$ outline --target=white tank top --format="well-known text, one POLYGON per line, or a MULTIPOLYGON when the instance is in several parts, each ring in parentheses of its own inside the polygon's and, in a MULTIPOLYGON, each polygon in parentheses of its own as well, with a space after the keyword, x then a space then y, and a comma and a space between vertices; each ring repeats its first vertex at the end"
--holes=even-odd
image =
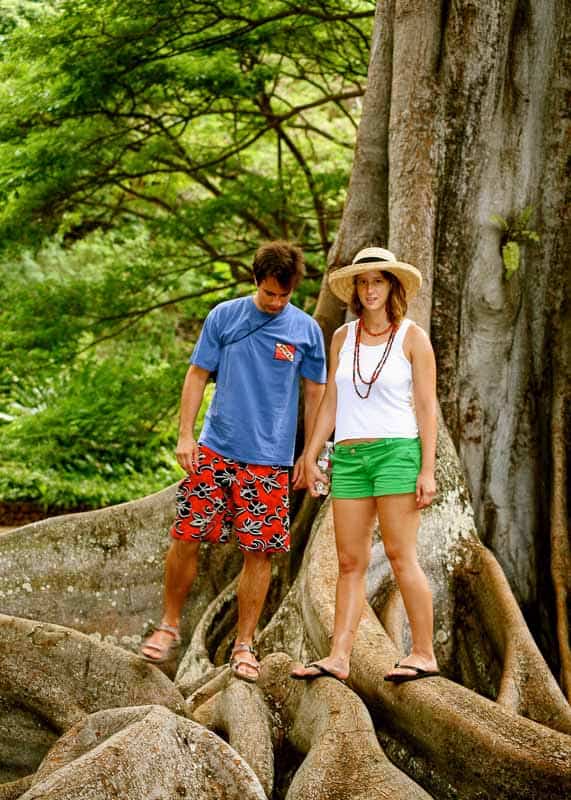
MULTIPOLYGON (((390 353, 377 380, 373 385, 367 399, 363 399, 356 393, 353 381, 353 362, 355 346, 357 320, 348 323, 347 335, 339 353, 339 360, 335 378, 337 389, 337 404, 335 434, 335 443, 346 439, 413 438, 418 437, 418 427, 413 407, 412 388, 412 366, 403 351, 403 342, 412 320, 404 319, 401 323, 394 339, 390 353)), ((361 342, 359 351, 360 371, 365 381, 370 379, 386 348, 386 343, 378 345, 366 345, 361 342)), ((361 394, 366 394, 368 387, 356 375, 357 385, 361 394)))

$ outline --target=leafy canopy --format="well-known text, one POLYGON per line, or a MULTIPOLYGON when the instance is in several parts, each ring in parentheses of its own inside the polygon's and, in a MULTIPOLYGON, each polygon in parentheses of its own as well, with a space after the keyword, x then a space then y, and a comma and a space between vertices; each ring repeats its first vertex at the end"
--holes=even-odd
POLYGON ((250 262, 262 239, 287 238, 302 243, 308 262, 308 278, 293 299, 310 311, 342 207, 364 86, 374 1, 350 0, 295 3, 289 0, 185 2, 170 0, 51 0, 0 0, 0 181, 0 282, 2 287, 0 371, 0 443, 10 460, 9 472, 0 473, 0 495, 13 497, 29 454, 41 452, 43 471, 26 496, 50 498, 57 483, 67 504, 98 493, 84 483, 108 475, 121 483, 130 468, 158 476, 149 490, 165 484, 163 469, 171 470, 178 394, 188 355, 206 313, 215 302, 251 291, 250 262), (77 492, 63 491, 61 477, 82 475, 77 492))

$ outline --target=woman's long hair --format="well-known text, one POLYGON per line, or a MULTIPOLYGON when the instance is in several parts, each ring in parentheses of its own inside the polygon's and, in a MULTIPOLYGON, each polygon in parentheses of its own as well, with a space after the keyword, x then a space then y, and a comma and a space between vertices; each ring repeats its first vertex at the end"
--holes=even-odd
MULTIPOLYGON (((401 283, 395 275, 387 271, 381 270, 382 275, 389 280, 391 285, 385 306, 388 319, 390 323, 398 325, 406 315, 408 306, 405 291, 401 283)), ((357 288, 355 283, 350 303, 350 308, 355 315, 359 317, 363 314, 363 306, 358 296, 357 288)))

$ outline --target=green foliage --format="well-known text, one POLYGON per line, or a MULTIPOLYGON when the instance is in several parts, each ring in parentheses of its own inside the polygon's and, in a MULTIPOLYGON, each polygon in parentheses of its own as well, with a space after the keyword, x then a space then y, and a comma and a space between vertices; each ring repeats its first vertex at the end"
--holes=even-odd
POLYGON ((521 259, 520 242, 540 243, 540 237, 537 232, 528 227, 533 211, 533 207, 529 206, 518 213, 507 218, 493 214, 490 219, 502 232, 500 246, 505 272, 505 277, 508 281, 519 268, 521 259))
POLYGON ((375 5, 373 0, 311 0, 301 6, 282 0, 178 3, 171 0, 63 0, 53 3, 29 0, 0 0, 0 170, 0 285, 2 289, 0 367, 0 499, 31 500, 63 508, 115 502, 162 487, 180 474, 173 457, 179 394, 189 354, 208 310, 217 302, 251 291, 250 259, 262 239, 287 238, 302 243, 308 262, 308 277, 293 299, 311 313, 344 199, 367 67, 368 45, 375 5))
POLYGON ((242 250, 262 237, 314 238, 330 222, 321 193, 327 183, 339 210, 354 126, 351 121, 352 99, 362 94, 372 2, 310 2, 298 8, 283 0, 251 4, 245 8, 243 2, 193 3, 184 10, 178 2, 86 0, 47 6, 32 26, 20 26, 7 39, 6 59, 0 74, 0 198, 3 202, 0 227, 3 240, 36 243, 39 236, 55 232, 67 211, 79 212, 82 225, 109 225, 126 216, 174 216, 192 247, 242 250), (204 223, 203 202, 215 197, 226 214, 220 237, 204 223), (265 192, 257 189, 260 178, 266 183, 265 192), (319 159, 309 165, 317 147, 319 159))

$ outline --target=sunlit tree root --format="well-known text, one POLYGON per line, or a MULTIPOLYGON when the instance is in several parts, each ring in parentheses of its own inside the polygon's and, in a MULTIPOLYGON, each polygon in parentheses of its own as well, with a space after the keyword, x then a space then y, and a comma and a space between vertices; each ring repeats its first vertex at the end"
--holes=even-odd
MULTIPOLYGON (((0 537, 0 603, 4 613, 64 625, 90 634, 97 633, 108 642, 136 652, 144 634, 161 619, 165 551, 169 543, 168 531, 172 523, 175 507, 175 486, 161 492, 129 503, 98 510, 51 518, 22 527, 0 537)), ((187 641, 204 612, 239 568, 239 555, 234 547, 218 548, 205 545, 201 556, 198 575, 185 611, 182 629, 183 640, 187 641)))
POLYGON ((141 704, 160 704, 182 714, 186 714, 184 699, 169 680, 159 671, 122 649, 95 641, 90 637, 67 628, 39 622, 0 615, 0 695, 6 710, 4 724, 7 734, 0 749, 4 774, 9 777, 10 771, 35 770, 48 749, 61 734, 88 714, 103 708, 141 704))
POLYGON ((193 714, 194 719, 212 730, 224 734, 230 744, 253 769, 268 796, 272 793, 274 770, 274 744, 272 734, 272 722, 269 709, 265 703, 263 695, 259 687, 231 676, 228 669, 224 687, 196 709, 193 714))
POLYGON ((215 797, 227 800, 265 800, 265 795, 253 772, 225 742, 203 727, 159 705, 100 711, 84 719, 62 737, 52 749, 35 775, 32 787, 22 796, 22 800, 115 800, 139 800, 152 797, 183 797, 205 800, 215 797))
POLYGON ((380 748, 369 713, 358 696, 334 679, 321 679, 313 683, 294 682, 289 676, 293 662, 284 654, 275 654, 264 659, 261 680, 261 686, 271 705, 278 708, 289 742, 306 757, 296 773, 287 793, 287 800, 305 800, 311 798, 322 800, 338 800, 342 798, 383 800, 394 799, 426 800, 430 796, 389 761, 380 748))
MULTIPOLYGON (((461 603, 466 582, 478 585, 471 612, 482 615, 480 630, 470 638, 472 661, 489 661, 487 635, 491 638, 496 657, 504 662, 495 670, 502 683, 499 698, 508 709, 455 682, 442 678, 413 682, 397 688, 382 679, 400 653, 370 608, 365 612, 356 638, 351 667, 351 686, 367 702, 381 727, 381 738, 393 739, 391 755, 398 760, 399 751, 414 778, 445 793, 451 787, 467 800, 487 791, 496 798, 567 797, 571 789, 571 737, 547 727, 546 723, 569 731, 569 714, 565 701, 535 646, 498 565, 466 527, 461 536, 449 536, 450 502, 458 498, 445 479, 445 494, 422 525, 440 538, 440 545, 431 544, 431 552, 446 556, 443 573, 449 573, 448 592, 436 591, 437 631, 449 631, 454 638, 457 624, 468 630, 472 621, 464 615, 456 621, 453 600, 458 599, 458 614, 466 612, 461 603), (516 714, 514 696, 518 697, 517 708, 536 715, 542 725, 516 714), (452 615, 448 620, 441 617, 445 609, 452 615), (485 640, 481 652, 477 651, 479 639, 485 640)), ((307 550, 297 592, 309 641, 305 645, 307 653, 325 655, 333 625, 337 568, 331 511, 327 509, 321 516, 307 550)), ((464 666, 448 642, 438 652, 443 673, 461 677, 464 666)), ((462 519, 467 509, 458 501, 457 518, 462 519)), ((399 616, 392 606, 388 615, 394 625, 399 616)), ((421 552, 426 552, 425 531, 421 538, 421 552)))
POLYGON ((168 542, 167 532, 172 519, 174 504, 174 486, 138 501, 99 510, 50 518, 15 530, 0 537, 0 601, 4 613, 60 624, 90 633, 97 632, 126 647, 136 648, 145 624, 157 619, 160 609, 164 562, 164 550, 168 542))

